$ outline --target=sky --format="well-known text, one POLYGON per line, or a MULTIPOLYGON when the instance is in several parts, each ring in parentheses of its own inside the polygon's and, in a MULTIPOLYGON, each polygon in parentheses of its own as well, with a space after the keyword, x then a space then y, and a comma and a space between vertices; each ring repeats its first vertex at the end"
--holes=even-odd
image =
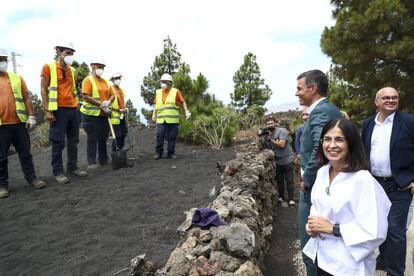
MULTIPOLYGON (((126 98, 130 98, 137 109, 149 108, 144 102, 140 94, 140 87, 144 78, 150 71, 156 57, 163 52, 163 40, 169 36, 182 56, 181 61, 190 65, 192 79, 202 72, 209 82, 208 92, 226 104, 231 103, 230 94, 234 90, 233 76, 243 63, 244 56, 250 52, 256 55, 262 77, 272 90, 272 96, 265 105, 270 111, 280 106, 299 102, 295 96, 296 78, 300 73, 312 69, 329 70, 330 58, 323 54, 320 47, 320 38, 324 28, 333 25, 332 8, 328 0, 292 0, 288 1, 262 0, 249 1, 241 0, 212 0, 208 1, 186 0, 167 1, 163 0, 139 1, 124 0, 108 1, 104 0, 72 1, 50 0, 0 0, 0 48, 19 53, 17 71, 25 80, 30 90, 40 96, 40 72, 44 64, 52 61, 55 54, 54 46, 64 42, 72 42, 76 51, 74 57, 76 61, 89 63, 94 59, 103 59, 106 63, 104 77, 109 78, 112 73, 120 71, 123 75, 121 86, 125 89, 126 98)), ((10 62, 8 70, 13 70, 10 62)))

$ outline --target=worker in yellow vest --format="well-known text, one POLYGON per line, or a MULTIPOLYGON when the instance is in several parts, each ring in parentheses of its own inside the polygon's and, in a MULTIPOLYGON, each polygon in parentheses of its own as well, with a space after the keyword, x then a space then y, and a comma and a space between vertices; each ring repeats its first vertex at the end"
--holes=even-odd
POLYGON ((33 116, 34 112, 31 98, 25 82, 22 77, 15 73, 7 72, 8 64, 8 52, 4 49, 0 49, 0 198, 5 198, 9 196, 8 186, 9 182, 8 175, 8 152, 12 144, 17 151, 22 169, 26 180, 36 189, 40 189, 46 186, 45 182, 37 177, 35 171, 31 152, 30 139, 26 126, 33 127, 36 123, 36 117, 33 116))
POLYGON ((113 83, 112 87, 115 97, 113 103, 112 101, 112 106, 111 121, 113 125, 116 138, 112 144, 112 151, 116 151, 116 149, 123 149, 125 142, 125 138, 127 134, 127 130, 125 114, 128 112, 128 108, 125 107, 125 95, 124 91, 120 86, 122 75, 121 73, 114 73, 110 79, 113 83))
POLYGON ((87 176, 87 173, 78 167, 78 156, 79 130, 80 122, 78 114, 78 105, 79 101, 76 89, 75 78, 75 69, 71 66, 75 50, 72 43, 63 43, 55 46, 56 54, 56 60, 48 64, 44 64, 41 73, 41 92, 46 119, 50 122, 49 134, 49 138, 52 144, 52 158, 51 165, 56 181, 61 184, 69 183, 69 179, 64 173, 62 157, 62 153, 65 147, 65 137, 67 140, 67 164, 66 168, 67 172, 80 177, 87 176))
POLYGON ((172 87, 172 75, 166 73, 161 76, 160 83, 161 89, 157 90, 155 99, 152 119, 156 124, 157 128, 156 135, 156 143, 154 159, 157 160, 161 158, 163 153, 164 138, 166 134, 168 143, 167 150, 167 158, 177 159, 175 152, 176 138, 178 134, 179 120, 180 115, 179 110, 179 104, 182 104, 187 121, 191 115, 191 114, 181 93, 178 89, 172 87))
POLYGON ((96 169, 100 165, 106 165, 108 162, 108 158, 106 145, 109 135, 109 126, 108 119, 111 115, 111 106, 114 96, 111 86, 108 81, 102 77, 106 63, 102 60, 95 60, 91 62, 92 74, 84 79, 82 83, 82 94, 84 98, 84 102, 80 110, 81 112, 83 126, 87 134, 87 154, 88 170, 96 169), (99 165, 98 166, 96 158, 98 154, 99 165))

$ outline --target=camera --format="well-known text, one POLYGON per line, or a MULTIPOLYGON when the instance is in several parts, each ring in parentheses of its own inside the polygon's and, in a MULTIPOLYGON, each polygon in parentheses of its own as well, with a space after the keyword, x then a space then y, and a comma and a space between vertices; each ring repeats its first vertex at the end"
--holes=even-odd
POLYGON ((258 133, 258 136, 261 137, 269 136, 271 132, 269 128, 267 127, 263 127, 265 128, 261 128, 258 133))

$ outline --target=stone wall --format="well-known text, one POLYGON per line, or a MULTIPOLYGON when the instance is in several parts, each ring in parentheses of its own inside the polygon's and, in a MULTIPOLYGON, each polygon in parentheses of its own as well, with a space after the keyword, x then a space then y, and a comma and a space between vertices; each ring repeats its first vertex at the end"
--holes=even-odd
MULTIPOLYGON (((195 208, 186 212, 187 219, 177 230, 183 235, 183 241, 171 254, 165 266, 154 273, 159 276, 203 275, 230 276, 234 275, 245 276, 255 276, 262 275, 261 270, 264 258, 268 249, 272 231, 273 213, 276 198, 275 181, 274 153, 270 150, 258 151, 253 143, 237 149, 236 159, 227 162, 221 176, 222 181, 216 199, 207 206, 217 212, 228 225, 206 229, 192 226, 188 231, 195 208)), ((149 272, 141 271, 141 273, 132 275, 153 275, 149 272)))

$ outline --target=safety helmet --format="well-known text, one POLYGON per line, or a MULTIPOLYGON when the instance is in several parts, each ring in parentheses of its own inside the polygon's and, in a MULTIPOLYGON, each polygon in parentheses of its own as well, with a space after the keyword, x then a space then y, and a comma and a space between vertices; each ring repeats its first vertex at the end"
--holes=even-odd
POLYGON ((91 63, 89 64, 91 65, 95 64, 99 64, 105 66, 106 66, 105 61, 102 59, 93 59, 91 63))
POLYGON ((112 75, 110 79, 113 79, 122 77, 122 74, 118 72, 117 72, 113 74, 112 75))
POLYGON ((60 47, 69 49, 75 52, 75 50, 73 46, 73 43, 71 42, 64 42, 55 46, 56 47, 60 47))
POLYGON ((3 57, 9 57, 9 55, 6 49, 0 48, 0 56, 3 57))
POLYGON ((173 80, 172 81, 172 76, 170 74, 166 73, 165 73, 161 76, 160 81, 168 81, 172 82, 173 80))

